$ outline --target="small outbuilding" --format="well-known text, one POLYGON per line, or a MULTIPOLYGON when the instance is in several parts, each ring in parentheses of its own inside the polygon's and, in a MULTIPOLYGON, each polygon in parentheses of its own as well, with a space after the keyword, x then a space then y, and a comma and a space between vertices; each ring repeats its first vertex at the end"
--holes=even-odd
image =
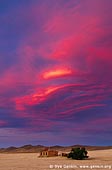
POLYGON ((49 157, 58 156, 58 151, 54 150, 52 150, 49 148, 45 148, 44 150, 40 152, 40 157, 49 157))
POLYGON ((69 155, 66 153, 62 153, 61 156, 66 157, 69 155))

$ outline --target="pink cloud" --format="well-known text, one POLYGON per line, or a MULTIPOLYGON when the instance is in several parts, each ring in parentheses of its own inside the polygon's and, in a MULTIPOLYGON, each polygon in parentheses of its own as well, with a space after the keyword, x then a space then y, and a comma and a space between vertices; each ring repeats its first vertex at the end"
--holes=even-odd
MULTIPOLYGON (((61 2, 55 1, 55 6, 52 2, 48 3, 48 1, 33 5, 26 8, 19 8, 11 12, 8 18, 9 25, 13 22, 16 31, 20 30, 20 37, 21 37, 16 50, 17 63, 6 69, 0 78, 0 94, 8 93, 10 97, 4 97, 0 98, 0 106, 5 107, 10 106, 14 109, 12 115, 19 119, 23 119, 27 120, 27 124, 28 130, 49 131, 55 130, 60 131, 59 128, 69 132, 73 129, 83 134, 83 126, 86 126, 86 122, 85 118, 91 122, 88 117, 91 113, 91 120, 94 113, 92 109, 97 109, 98 115, 102 115, 100 108, 107 108, 110 103, 106 102, 106 101, 110 100, 112 91, 112 60, 111 39, 110 41, 111 33, 111 26, 108 22, 109 16, 108 18, 107 4, 101 1, 93 1, 87 0, 76 5, 72 5, 76 2, 71 0, 64 5, 59 6, 61 2), (84 124, 81 127, 80 119, 81 121, 84 119, 84 124), (72 123, 72 118, 77 126, 72 123), (78 117, 82 112, 85 113, 78 117), (77 124, 76 118, 79 120, 77 124), (72 128, 68 128, 71 124, 72 128), (81 128, 77 128, 80 124, 81 128), (27 30, 26 25, 29 25, 27 30), (63 120, 63 122, 58 122, 63 120)), ((98 123, 101 125, 104 123, 108 124, 109 120, 104 118, 97 120, 93 120, 93 124, 98 123)), ((1 121, 0 126, 6 125, 4 121, 1 121)), ((84 130, 86 131, 91 127, 91 123, 84 130)), ((7 18, 5 15, 5 23, 7 23, 7 18)), ((104 117, 106 117, 105 113, 104 117)))

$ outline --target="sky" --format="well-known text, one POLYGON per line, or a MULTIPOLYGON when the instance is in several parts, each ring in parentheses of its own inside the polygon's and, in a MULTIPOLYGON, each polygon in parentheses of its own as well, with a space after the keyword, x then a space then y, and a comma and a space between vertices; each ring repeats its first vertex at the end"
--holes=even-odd
POLYGON ((48 146, 53 145, 66 145, 66 146, 75 144, 94 145, 112 145, 112 47, 112 0, 27 0, 0 0, 0 147, 17 146, 28 144, 36 145, 40 144, 48 146))

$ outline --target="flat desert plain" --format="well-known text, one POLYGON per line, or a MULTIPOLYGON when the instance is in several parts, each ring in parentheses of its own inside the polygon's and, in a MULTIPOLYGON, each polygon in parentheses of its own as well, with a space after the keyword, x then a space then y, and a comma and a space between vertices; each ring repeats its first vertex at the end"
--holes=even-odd
POLYGON ((88 160, 72 160, 65 157, 54 157, 42 158, 38 157, 38 154, 34 153, 24 153, 4 154, 0 154, 0 170, 51 170, 49 169, 54 170, 58 169, 65 170, 79 170, 83 169, 87 170, 91 169, 96 170, 103 170, 112 169, 112 149, 108 149, 110 150, 102 150, 90 151, 88 152, 89 158, 88 160))

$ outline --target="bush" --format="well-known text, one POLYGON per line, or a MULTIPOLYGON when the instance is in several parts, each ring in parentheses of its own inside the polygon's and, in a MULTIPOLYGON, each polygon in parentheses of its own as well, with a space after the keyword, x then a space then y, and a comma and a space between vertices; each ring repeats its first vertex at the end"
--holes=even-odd
POLYGON ((87 153, 88 155, 88 153, 85 148, 72 148, 71 152, 69 153, 67 157, 70 158, 78 160, 82 160, 88 158, 87 153))

